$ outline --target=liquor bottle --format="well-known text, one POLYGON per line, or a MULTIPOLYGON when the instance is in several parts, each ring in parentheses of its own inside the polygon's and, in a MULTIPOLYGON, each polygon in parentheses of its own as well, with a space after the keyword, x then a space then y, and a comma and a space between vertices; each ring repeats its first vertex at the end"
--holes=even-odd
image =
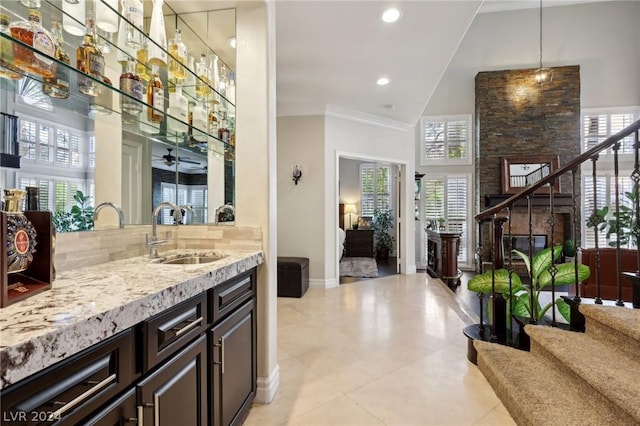
POLYGON ((7 231, 3 238, 2 244, 6 247, 6 257, 3 261, 7 273, 14 273, 26 270, 29 265, 33 260, 33 255, 36 251, 37 239, 37 233, 31 222, 22 212, 21 206, 27 191, 19 189, 4 189, 5 206, 2 211, 6 212, 6 227, 7 231))
POLYGON ((219 126, 218 133, 218 139, 227 144, 231 143, 230 142, 230 133, 228 127, 227 129, 227 124, 226 120, 222 120, 219 126))
POLYGON ((95 42, 96 38, 94 25, 94 21, 92 17, 87 17, 86 22, 86 26, 84 38, 82 44, 76 49, 77 64, 76 68, 83 73, 93 77, 93 79, 78 73, 78 87, 81 92, 90 96, 96 96, 100 94, 101 90, 101 84, 92 79, 102 81, 103 77, 105 63, 103 55, 95 42))
POLYGON ((142 0, 123 0, 123 14, 128 22, 126 26, 126 45, 134 49, 140 49, 142 42, 143 18, 143 4, 142 0))
POLYGON ((55 62, 47 57, 35 53, 33 49, 51 57, 55 56, 55 43, 50 33, 41 26, 41 13, 35 9, 29 9, 29 21, 17 21, 10 24, 10 30, 12 37, 33 48, 31 49, 15 43, 13 47, 14 65, 20 69, 47 78, 51 78, 55 77, 55 62))
POLYGON ((187 61, 187 50, 186 45, 182 42, 180 29, 176 29, 174 38, 169 41, 169 52, 170 56, 169 63, 169 78, 177 80, 184 80, 186 76, 185 66, 187 61))
POLYGON ((41 0, 20 0, 20 3, 24 6, 30 9, 39 9, 41 6, 41 0))
POLYGON ((162 12, 164 0, 152 0, 153 4, 151 19, 150 24, 149 37, 155 42, 150 44, 149 49, 149 65, 156 65, 163 68, 167 66, 167 39, 166 35, 164 17, 162 12))
POLYGON ((217 109, 217 105, 215 104, 213 105, 212 105, 209 111, 208 118, 208 133, 217 137, 218 135, 218 122, 216 110, 217 109))
MULTIPOLYGON (((54 78, 44 78, 43 92, 53 98, 65 99, 69 98, 70 94, 69 89, 70 85, 69 80, 69 69, 63 66, 56 66, 56 73, 54 78)), ((64 49, 64 45, 62 37, 62 29, 56 21, 51 21, 51 34, 54 39, 56 49, 55 54, 55 58, 60 62, 70 65, 70 58, 64 49)))
POLYGON ((169 106, 167 113, 171 116, 176 118, 174 119, 168 119, 168 126, 170 130, 181 133, 187 132, 188 128, 187 124, 188 122, 188 100, 182 93, 182 85, 178 83, 175 87, 175 91, 169 94, 169 106))
POLYGON ((136 60, 130 57, 128 62, 126 71, 120 75, 120 91, 125 94, 120 96, 120 103, 122 111, 129 115, 125 116, 123 113, 123 120, 126 122, 135 122, 137 119, 137 115, 142 111, 143 91, 143 85, 140 78, 136 73, 136 60))
POLYGON ((225 64, 223 63, 220 67, 220 73, 218 86, 218 90, 220 94, 226 97, 227 97, 228 90, 227 92, 229 81, 227 77, 227 72, 225 64))
POLYGON ((195 89, 196 81, 194 71, 195 73, 195 60, 193 56, 189 56, 187 69, 186 72, 186 76, 184 80, 184 87, 189 89, 193 93, 195 89))
POLYGON ((196 65, 196 74, 199 80, 196 83, 196 97, 200 100, 205 100, 210 96, 211 92, 210 86, 211 82, 211 73, 209 68, 206 62, 206 55, 202 52, 200 59, 196 65))
POLYGON ((211 84, 213 88, 215 91, 219 91, 219 58, 216 54, 212 54, 211 58, 210 67, 212 81, 211 84))
POLYGON ((150 77, 147 71, 148 55, 149 50, 148 49, 148 43, 145 39, 140 47, 141 48, 137 50, 136 55, 137 62, 136 67, 136 72, 139 77, 146 82, 149 82, 150 77))
POLYGON ((235 99, 236 90, 235 83, 235 74, 232 70, 229 74, 229 83, 226 92, 226 96, 230 103, 234 105, 235 105, 236 100, 235 99))
MULTIPOLYGON (((15 80, 22 78, 22 74, 20 74, 18 69, 14 66, 13 43, 8 39, 4 38, 0 38, 0 77, 15 80)), ((10 35, 9 24, 9 17, 4 14, 0 14, 0 32, 10 35)))
POLYGON ((152 67, 152 74, 147 87, 147 104, 151 106, 147 108, 147 119, 151 122, 158 123, 162 122, 164 115, 164 90, 162 82, 160 78, 158 65, 153 64, 152 67))

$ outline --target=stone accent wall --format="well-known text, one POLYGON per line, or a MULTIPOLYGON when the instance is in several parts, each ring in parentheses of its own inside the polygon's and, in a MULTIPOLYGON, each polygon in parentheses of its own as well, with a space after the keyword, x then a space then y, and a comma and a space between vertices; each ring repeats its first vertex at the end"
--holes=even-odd
MULTIPOLYGON (((476 181, 479 197, 479 206, 484 206, 485 194, 501 194, 501 159, 506 156, 560 156, 560 167, 580 154, 580 66, 553 67, 553 79, 551 83, 541 86, 533 82, 534 69, 495 71, 477 73, 475 81, 476 172, 476 181)), ((571 179, 570 174, 561 179, 561 193, 571 192, 571 179)), ((559 217, 560 225, 566 227, 569 222, 567 217, 559 217)), ((560 235, 569 235, 569 230, 557 230, 556 241, 560 235)), ((576 180, 578 197, 580 193, 579 171, 576 180)), ((568 216, 570 209, 564 209, 561 216, 568 216)), ((483 247, 488 247, 488 241, 482 241, 483 247)), ((533 232, 539 234, 545 229, 538 229, 533 232)), ((545 226, 547 222, 539 220, 545 226)))

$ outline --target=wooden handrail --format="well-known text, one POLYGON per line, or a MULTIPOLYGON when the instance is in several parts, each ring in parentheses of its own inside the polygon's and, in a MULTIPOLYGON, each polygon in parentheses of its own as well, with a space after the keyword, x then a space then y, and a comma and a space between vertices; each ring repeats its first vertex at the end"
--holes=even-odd
POLYGON ((601 143, 590 149, 558 169, 543 179, 515 194, 506 200, 477 214, 474 218, 479 223, 489 219, 505 209, 512 206, 518 201, 532 194, 538 189, 554 181, 566 173, 577 168, 583 163, 599 155, 604 150, 614 145, 624 138, 632 134, 640 129, 640 119, 624 129, 608 138, 601 143))

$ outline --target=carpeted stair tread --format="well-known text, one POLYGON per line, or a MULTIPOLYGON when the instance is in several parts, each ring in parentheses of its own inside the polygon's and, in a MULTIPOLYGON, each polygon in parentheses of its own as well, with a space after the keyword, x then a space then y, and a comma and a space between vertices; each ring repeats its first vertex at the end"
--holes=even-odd
POLYGON ((588 305, 584 304, 579 307, 580 312, 588 318, 593 319, 614 329, 621 333, 626 335, 640 344, 640 310, 636 309, 630 309, 616 306, 588 305))
POLYGON ((553 327, 534 325, 526 325, 525 330, 531 340, 531 353, 536 356, 547 356, 553 364, 564 369, 575 377, 579 377, 583 383, 597 391, 614 404, 624 410, 640 424, 640 360, 629 357, 627 353, 602 341, 596 340, 585 334, 567 331, 553 327))
POLYGON ((546 360, 537 357, 532 353, 493 343, 475 341, 474 345, 478 353, 478 366, 515 421, 520 425, 598 425, 613 425, 632 424, 626 416, 620 416, 609 407, 591 403, 592 396, 580 388, 567 385, 567 379, 559 370, 552 368, 546 360))

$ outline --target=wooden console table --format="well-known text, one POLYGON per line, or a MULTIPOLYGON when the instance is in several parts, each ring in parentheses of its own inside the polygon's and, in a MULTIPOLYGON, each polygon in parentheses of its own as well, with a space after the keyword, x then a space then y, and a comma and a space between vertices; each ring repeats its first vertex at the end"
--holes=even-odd
POLYGON ((374 257, 373 236, 373 230, 368 229, 366 230, 346 230, 345 249, 345 257, 374 257))
POLYGON ((430 274, 441 279, 448 285, 459 285, 462 272, 458 269, 457 258, 459 249, 461 233, 455 232, 427 230, 427 269, 430 274))

